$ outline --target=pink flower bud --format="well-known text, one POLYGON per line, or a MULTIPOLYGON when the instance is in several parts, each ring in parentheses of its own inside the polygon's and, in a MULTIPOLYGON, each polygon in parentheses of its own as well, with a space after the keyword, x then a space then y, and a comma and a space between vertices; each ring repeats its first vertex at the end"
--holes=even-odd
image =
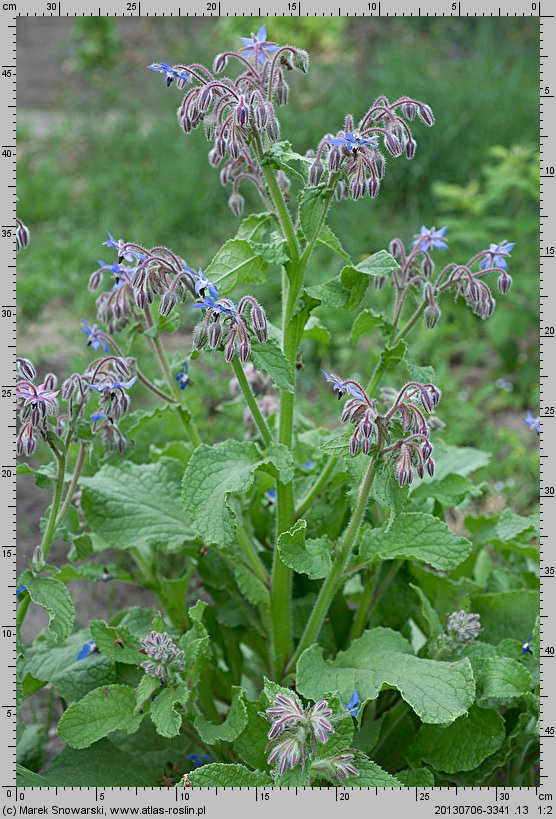
POLYGON ((209 325, 208 330, 208 344, 211 349, 216 349, 221 341, 222 335, 222 328, 219 321, 214 321, 209 325))
POLYGON ((229 197, 228 204, 233 214, 238 217, 242 214, 245 200, 239 193, 235 192, 229 197))
POLYGON ((309 185, 314 186, 318 185, 323 175, 324 171, 324 167, 320 159, 316 159, 311 166, 309 174, 309 185))
POLYGON ((429 106, 424 104, 419 104, 417 111, 418 115, 421 120, 426 126, 431 127, 435 124, 435 118, 433 112, 429 106))
POLYGON ((213 97, 213 93, 211 87, 207 84, 199 93, 197 99, 197 104, 198 110, 201 114, 205 114, 208 110, 211 104, 213 97))
POLYGON ((402 110, 403 114, 408 121, 413 121, 416 115, 417 111, 416 107, 413 103, 407 102, 402 105, 402 110))
POLYGON ((380 183, 378 177, 371 177, 368 182, 368 191, 371 198, 376 198, 379 192, 380 188, 380 183))
POLYGON ((410 160, 414 158, 417 146, 416 142, 413 138, 409 138, 406 143, 405 148, 406 157, 410 160))
POLYGON ((331 173, 336 173, 339 169, 341 165, 342 161, 342 154, 339 146, 333 146, 328 155, 328 167, 331 173))
POLYGON ((433 329, 436 325, 440 317, 441 312, 436 303, 428 304, 423 314, 423 319, 426 329, 433 329))
POLYGON ((501 293, 505 295, 509 290, 511 286, 512 282, 511 276, 506 272, 500 274, 498 281, 498 287, 501 293))
POLYGON ((228 59, 227 55, 223 54, 218 54, 215 58, 213 65, 213 69, 216 74, 221 73, 225 69, 227 65, 228 59))
POLYGON ((396 136, 389 132, 385 138, 385 146, 389 153, 394 157, 400 156, 403 151, 402 143, 396 136))
POLYGON ((247 362, 251 353, 251 344, 247 341, 242 341, 239 346, 239 358, 242 363, 247 362))

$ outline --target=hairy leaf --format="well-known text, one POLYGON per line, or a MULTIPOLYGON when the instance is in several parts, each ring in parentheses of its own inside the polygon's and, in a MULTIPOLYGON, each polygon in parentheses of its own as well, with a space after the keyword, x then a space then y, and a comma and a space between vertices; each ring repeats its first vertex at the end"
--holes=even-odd
POLYGON ((251 242, 244 239, 233 239, 228 241, 223 245, 209 264, 205 272, 206 277, 218 287, 220 296, 228 296, 238 284, 253 283, 260 283, 265 280, 268 272, 268 265, 253 246, 251 242))
POLYGON ((253 771, 240 764, 213 763, 205 765, 189 774, 189 779, 194 787, 259 787, 273 784, 271 777, 268 773, 257 770, 253 771))
POLYGON ((99 651, 115 661, 134 665, 138 665, 144 658, 137 648, 135 638, 125 626, 119 626, 117 629, 107 625, 103 620, 91 620, 90 625, 91 635, 99 651))
POLYGON ((248 717, 245 701, 245 693, 244 689, 238 686, 232 686, 232 699, 229 710, 224 721, 219 724, 214 724, 210 722, 202 715, 198 715, 195 720, 195 728, 202 740, 207 744, 212 745, 220 741, 230 742, 236 739, 243 731, 247 725, 248 717))
POLYGON ((142 715, 135 715, 135 691, 129 686, 115 684, 98 688, 92 691, 65 711, 58 724, 58 734, 62 740, 73 748, 85 748, 117 729, 129 734, 134 733, 140 726, 142 715))
POLYGON ((158 693, 151 705, 150 710, 150 715, 158 733, 162 736, 170 738, 178 735, 182 724, 182 714, 177 710, 180 706, 184 706, 188 701, 190 693, 188 689, 183 686, 168 686, 158 693))
POLYGON ((331 557, 332 545, 326 536, 315 539, 305 539, 307 525, 305 520, 299 519, 289 531, 281 533, 278 539, 278 548, 282 561, 288 566, 298 573, 305 574, 311 579, 318 579, 326 577, 332 568, 332 561, 331 557))
POLYGON ((74 606, 66 586, 58 580, 54 578, 33 575, 32 571, 28 570, 21 574, 19 581, 20 586, 25 585, 33 603, 45 609, 49 618, 48 632, 60 643, 71 633, 75 618, 74 606))
POLYGON ((294 393, 294 375, 292 367, 277 343, 270 337, 267 342, 263 343, 254 340, 252 344, 251 359, 256 369, 266 372, 279 390, 291 393, 294 393))

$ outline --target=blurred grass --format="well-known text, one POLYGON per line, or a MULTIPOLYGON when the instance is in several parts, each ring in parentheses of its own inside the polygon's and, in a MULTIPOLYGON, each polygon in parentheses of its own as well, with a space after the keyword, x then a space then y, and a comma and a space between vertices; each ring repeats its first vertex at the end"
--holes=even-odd
MULTIPOLYGON (((270 38, 308 48, 311 60, 308 76, 292 74, 289 106, 279 112, 283 135, 301 153, 314 146, 325 132, 339 129, 347 112, 359 117, 379 93, 394 98, 406 93, 430 103, 438 119, 433 129, 415 123, 418 152, 413 162, 392 159, 378 200, 335 204, 328 222, 355 258, 385 246, 395 234, 407 242, 421 225, 449 224, 450 251, 438 259, 465 260, 473 252, 503 239, 519 242, 512 256, 513 288, 489 321, 483 323, 462 304, 443 303, 443 320, 434 334, 418 328, 413 341, 420 363, 432 363, 447 396, 448 438, 457 443, 493 443, 498 455, 491 476, 500 481, 522 468, 524 501, 533 497, 537 472, 536 443, 526 428, 498 432, 501 416, 510 416, 514 427, 525 406, 536 407, 538 375, 538 21, 532 18, 295 19, 275 18, 267 21, 270 38)), ((182 96, 144 68, 152 61, 211 63, 214 55, 260 24, 256 19, 224 18, 217 20, 114 20, 112 26, 78 25, 70 43, 58 44, 61 67, 54 109, 44 113, 48 123, 56 113, 64 117, 44 138, 35 138, 33 117, 18 132, 18 177, 19 215, 31 227, 32 243, 18 261, 18 303, 24 331, 34 331, 44 307, 69 340, 81 317, 94 317, 94 296, 87 291, 87 280, 98 259, 110 258, 102 244, 106 231, 146 245, 168 244, 194 266, 205 266, 221 243, 234 232, 239 221, 227 210, 227 195, 206 158, 208 146, 201 130, 185 137, 176 124, 175 111, 182 96)), ((333 332, 329 350, 306 342, 303 381, 308 399, 321 362, 347 374, 357 369, 348 339, 353 316, 321 311, 333 332)), ((314 257, 310 277, 321 280, 338 273, 338 262, 320 250, 314 257)), ((371 341, 355 356, 366 378, 376 353, 371 341)), ((267 304, 277 303, 279 281, 266 284, 259 293, 267 304)), ((390 294, 369 292, 364 306, 386 304, 390 294)), ((246 191, 247 210, 261 208, 252 193, 246 191)), ((74 331, 67 351, 76 350, 74 331)), ((25 109, 25 89, 17 103, 25 109)))

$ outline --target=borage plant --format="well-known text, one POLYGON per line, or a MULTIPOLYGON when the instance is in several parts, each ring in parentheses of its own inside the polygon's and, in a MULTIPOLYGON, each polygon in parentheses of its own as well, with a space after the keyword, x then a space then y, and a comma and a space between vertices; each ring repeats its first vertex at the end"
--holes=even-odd
MULTIPOLYGON (((486 491, 468 476, 489 461, 487 453, 442 443, 441 390, 431 367, 418 366, 408 351, 409 334, 420 324, 433 331, 448 292, 484 320, 494 313, 493 278, 504 295, 511 286, 507 263, 514 243, 501 241, 463 261, 437 262, 447 245, 447 228, 422 228, 409 244, 399 239, 356 264, 325 221, 335 200, 379 195, 388 156, 414 158, 418 136, 435 122, 430 106, 418 99, 378 97, 358 120, 349 114, 304 155, 283 140, 277 111, 287 103, 290 82, 309 69, 305 51, 268 41, 265 25, 238 50, 217 55, 212 70, 197 64, 148 66, 184 93, 177 119, 185 134, 202 124, 232 212, 241 217, 247 184, 259 194, 265 210, 248 216, 205 268, 170 249, 107 236, 113 259, 99 263, 89 282, 97 296, 97 324, 81 323, 96 358, 58 387, 53 373, 38 377, 30 360, 19 359, 19 454, 52 453, 52 464, 19 467, 53 492, 38 545, 17 589, 19 627, 31 602, 47 610, 50 625, 31 644, 18 643, 18 694, 20 701, 49 685, 50 703, 45 721, 26 725, 21 718, 21 782, 66 785, 329 785, 533 784, 536 780, 538 693, 538 579, 535 520, 510 511, 464 517, 462 510, 486 491), (341 425, 332 434, 303 415, 296 404, 296 375, 302 339, 329 335, 318 316, 320 305, 351 312, 366 302, 369 283, 394 289, 391 317, 364 306, 353 321, 352 344, 369 335, 381 353, 358 357, 340 374, 324 371, 319 404, 328 405, 327 389, 340 400, 341 425), (209 350, 230 368, 231 394, 243 397, 245 426, 236 439, 203 441, 189 396, 203 393, 209 350), (156 596, 158 610, 133 608, 76 628, 68 583, 73 580, 138 584, 156 596), (190 351, 173 362, 164 340, 184 316, 197 318, 190 351), (144 452, 129 445, 153 418, 182 434, 144 452), (244 291, 281 265, 281 311, 244 291), (337 277, 321 284, 312 279, 311 264, 317 244, 344 263, 337 277), (61 709, 56 731, 66 747, 40 776, 46 735, 61 709), (69 543, 68 562, 57 567, 48 562, 54 538, 69 543), (131 399, 143 388, 158 402, 152 410, 130 410, 131 399), (91 558, 111 548, 104 567, 91 558)), ((20 246, 30 237, 22 224, 20 246)))

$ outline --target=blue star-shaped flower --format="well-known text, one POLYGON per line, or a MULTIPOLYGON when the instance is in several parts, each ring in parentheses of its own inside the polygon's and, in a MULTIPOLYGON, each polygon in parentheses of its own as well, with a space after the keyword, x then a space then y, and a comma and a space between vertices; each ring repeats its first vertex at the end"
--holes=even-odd
POLYGON ((362 393, 353 385, 341 380, 336 374, 332 373, 329 374, 322 370, 321 371, 328 382, 333 384, 333 391, 337 391, 340 398, 345 394, 348 393, 353 397, 359 400, 364 400, 362 393))
POLYGON ((91 639, 83 644, 82 648, 81 648, 76 657, 76 660, 80 660, 84 659, 90 655, 98 650, 94 641, 91 639))
POLYGON ((265 493, 268 501, 268 505, 271 506, 275 504, 277 500, 277 493, 275 489, 270 489, 265 493))
POLYGON ((116 262, 109 264, 101 260, 98 260, 99 267, 111 272, 116 276, 121 276, 127 272, 118 262, 116 262))
POLYGON ((345 710, 349 711, 350 714, 355 717, 357 716, 359 712, 361 707, 360 702, 360 698, 359 694, 356 689, 352 694, 351 698, 349 702, 345 707, 345 710))
POLYGON ((522 419, 525 424, 532 429, 534 429, 538 434, 541 430, 540 423, 540 417, 534 417, 528 409, 526 417, 522 419))
POLYGON ((221 303, 210 296, 205 295, 202 302, 198 302, 192 305, 193 310, 194 309, 211 308, 219 313, 224 313, 230 315, 237 324, 237 320, 234 315, 231 309, 221 304, 221 303))
POLYGON ((266 25, 262 25, 257 34, 251 33, 250 38, 240 37, 244 45, 241 50, 246 58, 248 58, 255 54, 258 63, 263 64, 270 54, 275 53, 279 47, 276 43, 267 41, 267 34, 266 25))
POLYGON ((479 267, 483 270, 491 267, 495 267, 507 270, 508 266, 505 258, 508 257, 515 246, 516 242, 501 242, 497 244, 490 243, 489 249, 479 262, 479 267))
POLYGON ((165 78, 166 86, 169 86, 173 80, 179 80, 187 84, 189 80, 187 73, 185 71, 176 69, 165 62, 159 62, 146 67, 150 70, 163 74, 165 78))
POLYGON ((101 411, 96 411, 91 417, 91 421, 94 423, 101 420, 105 417, 105 414, 101 411))
POLYGON ((96 391, 102 392, 109 391, 113 391, 117 389, 127 389, 131 387, 135 382, 137 380, 137 376, 135 376, 126 382, 115 381, 111 383, 107 384, 103 384, 99 385, 89 384, 89 388, 96 391))
POLYGON ((435 227, 429 228, 422 226, 420 232, 410 246, 413 247, 419 242, 419 250, 427 251, 432 248, 442 249, 446 249, 448 246, 443 237, 444 237, 447 229, 447 225, 438 230, 435 229, 435 227))
POLYGON ((189 366, 187 361, 184 361, 183 370, 176 375, 176 381, 178 381, 179 386, 181 390, 184 390, 188 385, 192 385, 188 375, 189 366))
POLYGON ((353 134, 346 131, 343 137, 338 137, 328 140, 328 144, 344 147, 348 152, 352 153, 356 150, 363 147, 368 147, 377 148, 376 142, 371 139, 366 139, 361 137, 357 134, 353 134))
POLYGON ((98 336, 102 335, 102 331, 98 329, 96 325, 92 326, 85 320, 82 320, 80 330, 86 334, 88 339, 88 344, 96 351, 102 347, 105 353, 109 353, 109 347, 104 338, 98 336))
POLYGON ((218 300, 218 287, 208 280, 200 267, 197 274, 192 270, 188 268, 184 269, 195 277, 195 292, 197 296, 204 295, 204 291, 208 291, 209 295, 215 300, 218 300))

